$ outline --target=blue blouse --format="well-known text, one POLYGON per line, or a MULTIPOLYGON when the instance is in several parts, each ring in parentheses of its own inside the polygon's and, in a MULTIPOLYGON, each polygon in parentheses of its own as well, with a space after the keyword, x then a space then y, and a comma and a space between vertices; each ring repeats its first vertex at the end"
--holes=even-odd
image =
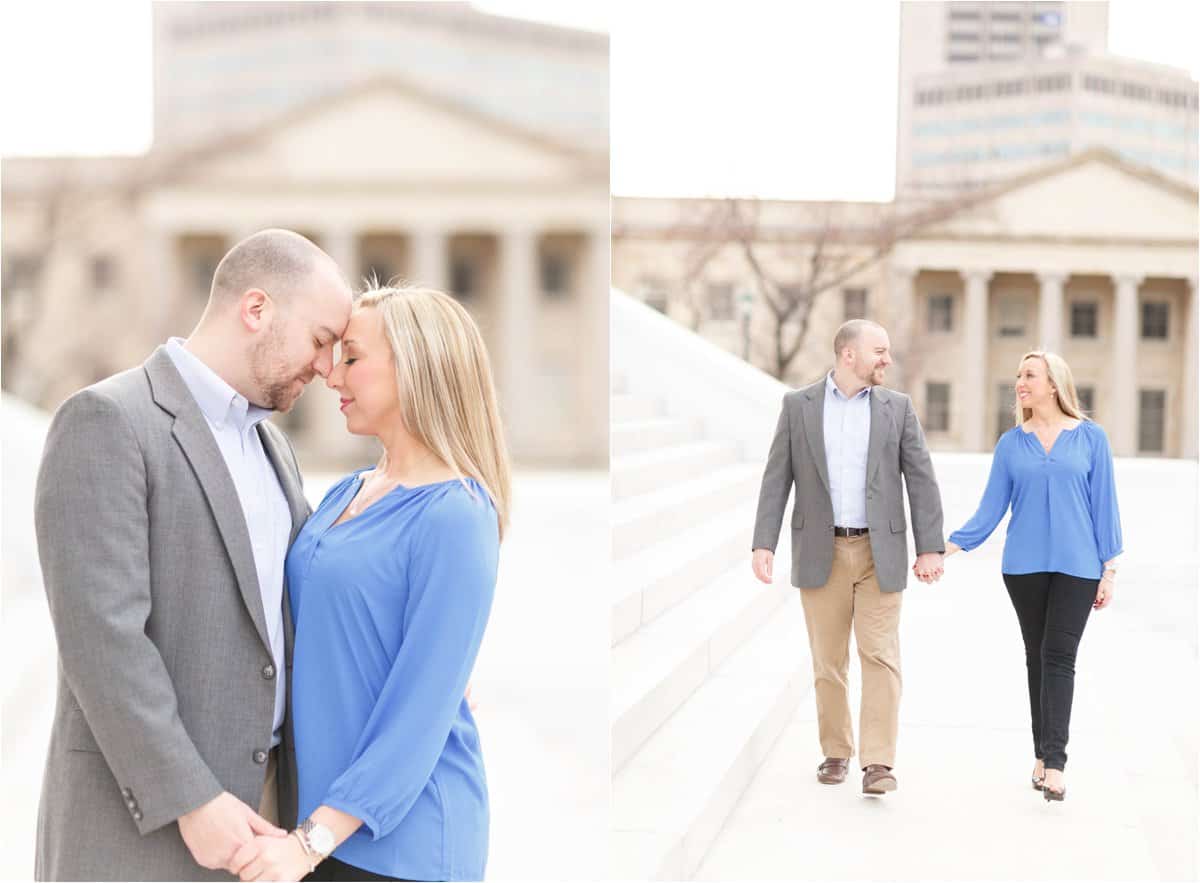
POLYGON ((1035 435, 1015 426, 997 441, 985 494, 974 517, 948 538, 967 552, 982 544, 999 524, 1011 504, 1012 510, 1002 560, 1003 574, 1058 572, 1086 579, 1100 579, 1104 563, 1123 550, 1111 451, 1105 432, 1093 421, 1083 420, 1073 429, 1061 431, 1048 455, 1035 435))
POLYGON ((457 479, 413 488, 397 487, 351 520, 332 526, 359 489, 363 468, 333 486, 299 534, 287 558, 286 573, 295 626, 292 699, 299 781, 299 819, 304 819, 322 804, 361 818, 364 824, 332 853, 339 860, 380 875, 417 880, 482 880, 486 864, 489 815, 486 781, 478 733, 464 694, 483 636, 494 592, 499 546, 497 515, 483 487, 468 478, 473 495, 457 479))

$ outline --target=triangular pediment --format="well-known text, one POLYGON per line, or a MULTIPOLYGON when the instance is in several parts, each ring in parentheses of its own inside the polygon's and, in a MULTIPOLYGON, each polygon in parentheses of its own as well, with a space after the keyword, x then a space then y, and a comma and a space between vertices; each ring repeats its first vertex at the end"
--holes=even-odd
POLYGON ((413 185, 420 187, 460 184, 544 183, 577 179, 584 168, 596 164, 596 160, 570 147, 485 117, 470 110, 389 80, 375 82, 342 94, 318 100, 250 132, 217 141, 195 153, 177 168, 177 183, 225 185, 301 182, 307 186, 325 184, 413 185))
POLYGON ((972 197, 943 221, 922 229, 922 239, 939 236, 1117 240, 1194 241, 1200 231, 1197 219, 1197 191, 1145 169, 1129 165, 1107 151, 1094 151, 1037 171, 989 193, 972 197))

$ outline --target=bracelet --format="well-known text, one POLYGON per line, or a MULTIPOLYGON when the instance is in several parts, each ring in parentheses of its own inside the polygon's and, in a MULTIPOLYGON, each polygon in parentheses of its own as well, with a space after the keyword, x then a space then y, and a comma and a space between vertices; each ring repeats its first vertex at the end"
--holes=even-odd
POLYGON ((306 838, 298 828, 291 832, 297 839, 300 843, 307 859, 310 865, 310 873, 316 872, 317 862, 313 862, 314 854, 307 842, 306 838))

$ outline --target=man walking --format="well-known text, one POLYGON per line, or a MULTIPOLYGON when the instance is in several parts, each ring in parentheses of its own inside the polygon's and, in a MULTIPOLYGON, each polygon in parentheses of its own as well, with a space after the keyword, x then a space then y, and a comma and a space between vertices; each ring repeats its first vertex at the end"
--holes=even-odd
POLYGON ((265 230, 238 243, 217 266, 205 314, 191 336, 161 345, 144 364, 83 389, 60 406, 49 431, 37 482, 35 516, 40 559, 59 652, 57 702, 39 809, 35 878, 42 880, 228 880, 234 854, 256 834, 286 835, 296 816, 296 773, 286 697, 292 645, 291 621, 283 579, 286 550, 309 514, 292 446, 265 417, 290 408, 310 380, 331 370, 333 345, 350 319, 351 292, 332 259, 306 239, 287 230, 265 230))
POLYGON ((835 367, 820 382, 786 394, 762 481, 753 539, 753 572, 762 582, 772 582, 774 553, 790 489, 796 489, 792 520, 792 584, 800 589, 813 662, 820 742, 825 759, 818 768, 818 781, 831 785, 843 782, 855 751, 847 685, 850 631, 854 630, 863 677, 860 717, 860 755, 864 794, 881 794, 897 788, 894 768, 901 689, 899 630, 901 599, 908 572, 901 476, 907 485, 917 557, 914 571, 924 583, 941 578, 944 547, 941 499, 921 428, 909 397, 880 385, 891 362, 888 334, 878 323, 854 319, 839 328, 834 341, 835 367))

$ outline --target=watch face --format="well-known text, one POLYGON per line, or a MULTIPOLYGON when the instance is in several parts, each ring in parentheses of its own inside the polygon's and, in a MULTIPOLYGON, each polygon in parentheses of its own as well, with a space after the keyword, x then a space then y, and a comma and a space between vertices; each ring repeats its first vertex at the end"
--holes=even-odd
POLYGON ((315 825, 309 833, 309 841, 312 849, 321 855, 326 857, 333 851, 335 844, 335 839, 333 833, 327 828, 321 825, 315 825))

